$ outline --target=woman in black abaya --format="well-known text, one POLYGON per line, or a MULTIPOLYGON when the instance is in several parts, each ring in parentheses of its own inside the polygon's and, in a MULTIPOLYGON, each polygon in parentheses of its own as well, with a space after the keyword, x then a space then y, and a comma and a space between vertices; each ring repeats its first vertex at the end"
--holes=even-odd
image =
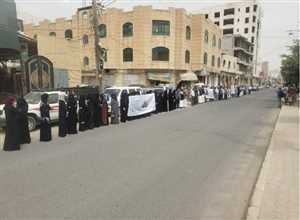
POLYGON ((5 103, 4 111, 5 111, 6 118, 6 122, 5 137, 3 149, 5 151, 15 151, 20 150, 20 132, 18 122, 18 113, 16 107, 16 99, 13 97, 8 97, 5 103))
POLYGON ((68 96, 67 109, 67 126, 68 134, 77 134, 77 120, 78 122, 77 113, 77 102, 73 94, 71 94, 68 96))
POLYGON ((27 116, 28 110, 28 104, 24 98, 22 97, 17 99, 17 108, 19 117, 18 118, 18 122, 20 129, 20 144, 29 144, 31 141, 30 133, 28 125, 28 120, 27 116))
POLYGON ((65 101, 64 96, 60 96, 59 99, 59 133, 59 137, 66 137, 67 133, 67 109, 65 101))
POLYGON ((51 141, 52 137, 51 129, 50 112, 50 107, 48 103, 48 94, 43 94, 41 97, 40 114, 41 114, 40 131, 40 141, 42 142, 46 142, 51 141))

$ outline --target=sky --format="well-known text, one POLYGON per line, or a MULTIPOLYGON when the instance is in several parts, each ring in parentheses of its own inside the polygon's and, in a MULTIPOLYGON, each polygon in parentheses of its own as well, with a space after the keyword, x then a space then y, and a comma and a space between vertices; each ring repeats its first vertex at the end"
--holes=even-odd
MULTIPOLYGON (((290 36, 288 30, 299 30, 300 21, 299 18, 299 0, 260 0, 263 10, 261 44, 260 56, 262 61, 269 61, 269 70, 280 70, 281 57, 282 54, 287 53, 287 46, 292 44, 293 39, 298 37, 295 35, 290 36)), ((91 0, 15 0, 17 5, 17 9, 20 17, 30 22, 45 19, 53 20, 59 17, 69 17, 76 12, 77 8, 82 6, 84 1, 89 4, 91 0)), ((117 0, 109 7, 114 7, 121 8, 125 10, 129 10, 136 5, 151 5, 155 8, 164 8, 173 7, 184 8, 189 12, 201 11, 201 9, 216 5, 232 2, 238 2, 244 0, 117 0)), ((104 2, 109 2, 112 0, 104 0, 104 2)))

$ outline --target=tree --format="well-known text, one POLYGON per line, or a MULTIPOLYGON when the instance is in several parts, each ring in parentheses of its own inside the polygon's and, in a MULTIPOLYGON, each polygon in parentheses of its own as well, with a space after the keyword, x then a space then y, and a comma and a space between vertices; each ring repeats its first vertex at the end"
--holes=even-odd
POLYGON ((293 45, 289 47, 289 54, 282 55, 281 68, 281 74, 286 84, 293 84, 297 86, 299 86, 299 40, 295 40, 293 45))

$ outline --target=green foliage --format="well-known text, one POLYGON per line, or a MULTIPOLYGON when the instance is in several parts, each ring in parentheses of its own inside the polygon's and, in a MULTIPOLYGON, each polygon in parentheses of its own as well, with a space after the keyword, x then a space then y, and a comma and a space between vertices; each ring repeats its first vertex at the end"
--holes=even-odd
POLYGON ((293 45, 289 47, 289 54, 282 55, 281 68, 281 73, 285 83, 290 84, 294 84, 298 86, 299 86, 299 40, 296 40, 293 45))

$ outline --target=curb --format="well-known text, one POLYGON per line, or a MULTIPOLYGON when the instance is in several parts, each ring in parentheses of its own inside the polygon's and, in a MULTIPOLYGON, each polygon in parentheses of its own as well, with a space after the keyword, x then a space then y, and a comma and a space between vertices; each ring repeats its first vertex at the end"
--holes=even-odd
POLYGON ((254 187, 252 195, 249 202, 248 209, 246 213, 246 220, 258 220, 260 212, 263 194, 264 194, 266 183, 266 177, 270 169, 270 161, 272 157, 273 151, 273 146, 272 144, 274 135, 280 115, 282 110, 281 109, 278 115, 276 122, 270 141, 266 154, 264 161, 262 163, 261 169, 256 183, 254 187))

